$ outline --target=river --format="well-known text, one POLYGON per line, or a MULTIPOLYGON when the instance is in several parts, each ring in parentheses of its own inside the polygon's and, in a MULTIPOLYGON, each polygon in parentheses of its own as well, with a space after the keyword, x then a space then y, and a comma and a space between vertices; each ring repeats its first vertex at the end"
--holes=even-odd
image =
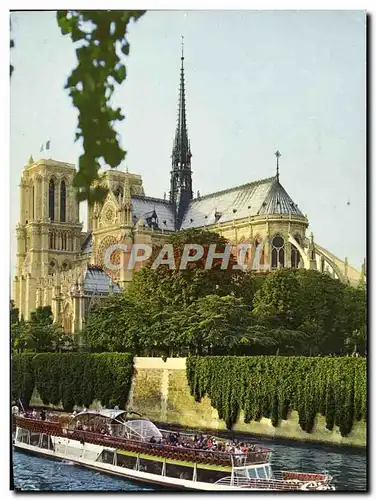
MULTIPOLYGON (((157 489, 103 474, 69 463, 46 459, 16 451, 13 455, 13 467, 14 487, 24 491, 144 491, 157 489)), ((367 487, 367 460, 366 451, 354 450, 306 444, 294 444, 258 439, 257 442, 274 449, 272 464, 274 470, 292 470, 310 472, 321 472, 326 470, 333 476, 336 489, 342 491, 365 491, 367 487)))

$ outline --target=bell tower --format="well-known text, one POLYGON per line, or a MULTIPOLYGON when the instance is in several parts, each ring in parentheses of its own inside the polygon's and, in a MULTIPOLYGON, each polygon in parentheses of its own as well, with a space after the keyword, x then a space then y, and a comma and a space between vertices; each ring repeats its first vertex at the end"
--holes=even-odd
POLYGON ((14 281, 13 294, 16 305, 25 319, 29 318, 31 312, 37 307, 51 304, 40 303, 42 294, 37 293, 37 283, 40 278, 44 278, 57 272, 70 269, 81 247, 80 234, 82 230, 82 225, 79 221, 79 205, 73 185, 75 170, 73 164, 43 159, 35 162, 31 156, 28 163, 24 168, 20 184, 20 215, 19 222, 16 227, 17 241, 17 254, 16 273, 14 281))

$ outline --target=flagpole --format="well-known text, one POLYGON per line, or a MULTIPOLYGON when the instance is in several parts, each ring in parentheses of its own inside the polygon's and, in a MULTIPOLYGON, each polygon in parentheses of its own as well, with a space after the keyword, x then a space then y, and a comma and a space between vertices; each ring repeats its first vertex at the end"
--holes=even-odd
MULTIPOLYGON (((49 152, 51 148, 50 143, 51 145, 51 141, 49 138, 49 140, 42 144, 40 148, 40 153, 46 152, 46 155, 48 150, 49 152)), ((50 158, 51 160, 51 157, 50 158)))

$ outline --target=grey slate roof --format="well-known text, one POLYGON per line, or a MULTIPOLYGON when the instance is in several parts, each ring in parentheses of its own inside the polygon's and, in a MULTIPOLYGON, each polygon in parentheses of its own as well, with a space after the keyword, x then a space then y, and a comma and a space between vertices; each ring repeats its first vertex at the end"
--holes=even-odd
POLYGON ((90 232, 84 242, 81 249, 81 253, 84 254, 90 254, 92 250, 92 232, 90 232))
MULTIPOLYGON (((183 218, 181 229, 203 227, 215 224, 245 218, 249 216, 265 215, 290 214, 296 217, 306 218, 296 205, 276 177, 271 177, 222 191, 217 192, 194 199, 190 203, 188 209, 183 218)), ((133 195, 132 200, 132 210, 133 224, 140 220, 148 227, 148 220, 153 214, 157 214, 159 230, 174 231, 174 213, 172 204, 167 200, 137 195, 133 195)), ((92 248, 92 235, 90 232, 81 249, 83 254, 90 253, 92 248)))
POLYGON ((133 222, 134 224, 141 218, 145 225, 147 225, 146 219, 155 211, 158 218, 158 222, 159 228, 168 231, 174 231, 174 212, 171 203, 167 200, 142 196, 132 196, 132 210, 133 222))
POLYGON ((113 291, 115 293, 120 293, 121 290, 117 284, 113 284, 109 276, 100 268, 96 266, 88 266, 84 276, 83 285, 84 293, 90 295, 95 293, 102 294, 108 294, 113 291))
POLYGON ((259 215, 268 214, 290 214, 295 216, 304 217, 304 216, 279 182, 276 177, 275 178, 265 199, 258 213, 259 215))
POLYGON ((187 212, 184 217, 181 228, 183 229, 201 227, 214 224, 218 222, 226 222, 251 216, 271 214, 291 214, 297 216, 304 217, 277 179, 276 177, 271 177, 223 191, 221 191, 197 198, 191 202, 187 212))

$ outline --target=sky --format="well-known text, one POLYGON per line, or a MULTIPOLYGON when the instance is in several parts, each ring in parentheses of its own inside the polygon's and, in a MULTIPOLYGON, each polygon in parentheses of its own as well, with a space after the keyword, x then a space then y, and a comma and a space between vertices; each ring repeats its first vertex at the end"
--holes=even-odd
MULTIPOLYGON (((126 160, 118 169, 141 174, 147 196, 163 197, 169 190, 170 157, 176 123, 180 65, 181 34, 185 41, 185 71, 188 132, 191 142, 194 192, 202 195, 274 175, 276 163, 274 152, 280 150, 280 182, 310 221, 307 235, 312 231, 318 244, 360 269, 366 253, 366 25, 364 11, 149 11, 129 29, 130 55, 126 58, 127 80, 116 89, 114 103, 121 107, 126 117, 116 128, 127 151, 126 160)), ((77 164, 82 145, 74 142, 77 114, 64 87, 66 80, 76 63, 75 48, 70 39, 60 34, 54 12, 21 12, 11 14, 12 31, 15 47, 10 54, 14 69, 10 86, 10 113, 11 270, 13 275, 16 258, 15 226, 19 217, 19 182, 23 168, 31 153, 35 160, 41 158, 40 145, 51 140, 50 158, 77 164)), ((80 217, 86 228, 86 207, 82 205, 80 217)))

